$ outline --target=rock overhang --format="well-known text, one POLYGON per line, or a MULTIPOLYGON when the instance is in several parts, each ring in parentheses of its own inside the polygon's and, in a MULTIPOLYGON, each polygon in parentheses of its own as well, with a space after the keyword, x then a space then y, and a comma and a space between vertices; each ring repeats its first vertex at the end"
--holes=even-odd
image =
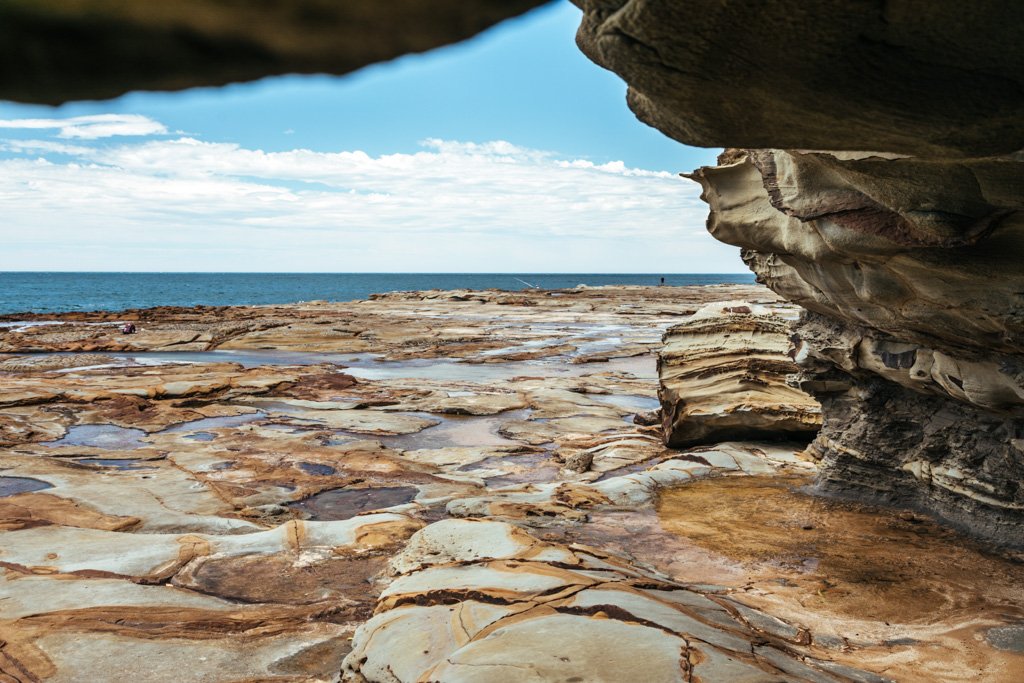
POLYGON ((742 248, 742 257, 761 282, 808 311, 795 326, 801 386, 821 400, 825 426, 810 450, 823 459, 822 489, 925 508, 962 527, 1002 543, 1020 546, 1024 537, 1021 436, 1024 432, 1024 206, 1024 119, 1021 115, 1024 31, 1020 7, 1006 3, 971 5, 911 0, 888 2, 654 3, 637 0, 575 0, 585 13, 576 41, 589 58, 624 77, 629 86, 628 103, 640 119, 683 143, 728 148, 717 165, 685 174, 700 183, 711 210, 707 228, 716 239, 742 248))
POLYGON ((131 90, 173 90, 251 80, 290 73, 324 73, 341 75, 375 63, 465 40, 495 24, 544 4, 544 0, 445 0, 426 3, 415 0, 351 0, 343 3, 320 0, 265 0, 243 3, 220 0, 181 0, 171 3, 135 2, 128 0, 16 0, 0 3, 0 99, 55 105, 72 100, 113 98, 131 90))

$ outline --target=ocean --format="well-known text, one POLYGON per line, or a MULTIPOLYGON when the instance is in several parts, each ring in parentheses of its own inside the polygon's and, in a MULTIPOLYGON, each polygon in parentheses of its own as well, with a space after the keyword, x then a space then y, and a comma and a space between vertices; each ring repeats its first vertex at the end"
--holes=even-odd
POLYGON ((117 310, 158 306, 233 305, 275 304, 314 300, 346 301, 366 298, 369 294, 396 291, 437 289, 488 289, 521 290, 533 285, 545 289, 571 288, 577 285, 657 285, 663 276, 666 284, 675 286, 732 283, 749 284, 755 282, 753 274, 565 274, 437 273, 118 273, 24 272, 0 272, 0 313, 117 310))

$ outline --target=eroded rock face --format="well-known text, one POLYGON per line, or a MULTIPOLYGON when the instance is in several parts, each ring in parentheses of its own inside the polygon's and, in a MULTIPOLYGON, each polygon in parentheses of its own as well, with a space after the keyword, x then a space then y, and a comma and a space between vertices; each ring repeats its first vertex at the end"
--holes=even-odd
POLYGON ((464 40, 498 22, 541 4, 544 0, 450 0, 427 3, 410 0, 373 0, 330 4, 316 0, 293 0, 286 2, 229 3, 206 0, 189 0, 172 3, 137 3, 124 0, 87 0, 75 2, 48 0, 44 2, 7 2, 0 5, 0 98, 54 104, 69 100, 109 98, 136 89, 176 90, 189 87, 215 85, 293 72, 345 74, 362 66, 464 40))
POLYGON ((949 161, 767 150, 730 151, 719 167, 701 169, 694 173, 712 210, 707 227, 717 239, 744 247, 744 259, 765 284, 808 310, 794 327, 802 386, 821 400, 826 422, 812 449, 825 461, 820 483, 826 490, 927 507, 954 523, 1001 542, 1021 545, 1024 467, 1019 439, 1024 426, 1024 272, 1019 265, 1024 245, 1023 165, 1013 157, 949 161))
POLYGON ((824 426, 812 449, 823 459, 822 487, 828 490, 922 506, 977 533, 1014 545, 1024 544, 1024 497, 1021 440, 1024 429, 1024 174, 1024 120, 1020 116, 1020 74, 1024 42, 1020 7, 1003 4, 971 8, 909 0, 876 6, 868 3, 765 3, 744 7, 714 2, 666 3, 578 1, 586 13, 577 40, 587 56, 625 77, 630 86, 629 103, 641 119, 686 144, 731 147, 715 166, 694 173, 712 210, 707 227, 717 239, 742 248, 744 260, 764 284, 809 311, 795 326, 802 385, 823 403, 824 426))
POLYGON ((1024 102, 1024 51, 1020 50, 1024 7, 1010 2, 967 8, 955 3, 909 0, 881 3, 778 0, 760 3, 724 3, 717 0, 696 0, 683 3, 640 0, 573 0, 586 12, 576 40, 587 57, 621 75, 629 85, 628 103, 639 118, 685 144, 714 147, 880 150, 918 154, 986 155, 1024 149, 1024 122, 1018 114, 1024 102))
POLYGON ((659 358, 660 396, 665 441, 669 446, 676 447, 738 439, 781 439, 810 440, 820 427, 820 410, 816 401, 801 390, 787 383, 787 378, 799 370, 787 353, 790 345, 788 321, 764 308, 740 302, 708 305, 686 321, 667 330, 659 358))

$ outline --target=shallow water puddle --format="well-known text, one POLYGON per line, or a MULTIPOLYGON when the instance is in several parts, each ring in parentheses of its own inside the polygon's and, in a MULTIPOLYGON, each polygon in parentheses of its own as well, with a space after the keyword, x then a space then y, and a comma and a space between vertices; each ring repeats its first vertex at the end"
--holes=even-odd
POLYGON ((331 362, 329 358, 324 358, 332 354, 320 354, 269 350, 259 351, 213 350, 215 351, 204 351, 112 353, 108 355, 147 365, 177 363, 237 363, 245 367, 255 367, 263 365, 312 365, 325 362, 331 362))
POLYGON ((510 380, 520 376, 554 377, 574 375, 573 368, 566 363, 553 363, 549 361, 517 361, 493 364, 465 363, 445 358, 400 361, 383 361, 375 359, 364 359, 347 363, 344 372, 357 378, 373 380, 398 379, 424 379, 465 383, 484 383, 510 380))
MULTIPOLYGON (((111 352, 105 354, 127 365, 157 365, 183 363, 236 363, 247 368, 268 365, 311 365, 332 363, 343 367, 345 373, 361 379, 429 379, 433 380, 478 383, 505 381, 518 377, 576 377, 606 372, 621 373, 647 379, 657 379, 655 354, 611 359, 605 362, 573 364, 565 357, 553 357, 549 359, 506 362, 495 364, 466 363, 450 358, 430 358, 396 361, 383 360, 371 354, 342 354, 297 352, 270 350, 254 351, 214 350, 187 352, 111 352)), ((607 340, 601 340, 601 351, 615 347, 607 340)), ((32 355, 57 355, 45 353, 32 355)))
POLYGON ((63 438, 55 441, 45 442, 40 445, 51 447, 75 446, 82 447, 93 447, 108 450, 132 450, 142 448, 147 445, 141 440, 148 435, 144 430, 124 428, 115 425, 101 424, 99 425, 80 425, 71 427, 63 438))
POLYGON ((296 464, 299 469, 308 474, 316 476, 328 476, 336 474, 337 470, 333 467, 325 464, 308 462, 300 462, 296 464))
POLYGON ((104 468, 109 468, 122 471, 145 470, 157 469, 152 465, 146 465, 144 460, 136 459, 114 459, 92 458, 83 458, 73 461, 79 463, 104 468))
POLYGON ((418 492, 416 487, 386 487, 382 488, 346 489, 334 489, 318 493, 288 506, 308 514, 310 519, 320 521, 344 520, 361 513, 409 503, 414 499, 418 492))
POLYGON ((922 683, 985 680, 1017 683, 1024 668, 1024 656, 1017 648, 1024 645, 1024 565, 1014 558, 998 555, 933 522, 910 513, 819 498, 802 491, 810 478, 726 476, 692 482, 664 492, 655 508, 592 510, 589 523, 564 530, 565 540, 627 554, 681 582, 734 595, 737 600, 809 629, 815 641, 829 649, 829 659, 882 674, 889 679, 922 683))
POLYGON ((542 483, 556 480, 560 467, 551 458, 551 453, 543 452, 504 456, 493 456, 459 468, 459 471, 471 472, 475 471, 500 470, 506 473, 484 479, 485 484, 489 487, 502 487, 516 484, 535 483, 542 483))
POLYGON ((1011 652, 1024 653, 1024 623, 1019 623, 1006 626, 998 627, 990 629, 985 633, 985 640, 998 649, 1011 652))
POLYGON ((183 437, 183 438, 190 441, 207 442, 214 441, 218 436, 210 432, 197 432, 183 437))
POLYGON ((638 395, 624 394, 617 395, 591 395, 588 397, 595 401, 627 410, 641 412, 653 410, 660 407, 660 403, 657 398, 638 395))
MULTIPOLYGON (((158 433, 203 432, 209 430, 241 426, 265 418, 267 413, 260 411, 238 415, 203 418, 173 425, 158 433)), ((208 441, 212 439, 206 438, 196 438, 192 440, 208 441)))
POLYGON ((54 486, 44 481, 28 477, 0 476, 0 497, 5 497, 47 489, 54 486))
POLYGON ((612 359, 606 362, 572 364, 565 358, 555 357, 539 360, 514 361, 493 364, 479 363, 466 363, 444 358, 420 359, 404 361, 383 361, 376 359, 362 359, 346 362, 344 372, 355 377, 369 380, 406 378, 475 383, 506 381, 519 377, 577 377, 606 372, 622 373, 649 379, 657 379, 656 361, 654 354, 644 356, 612 359))
POLYGON ((407 413, 411 415, 434 420, 441 420, 439 424, 415 433, 393 436, 379 437, 381 443, 391 448, 402 450, 436 449, 440 448, 484 446, 521 445, 519 442, 511 440, 499 434, 498 429, 501 425, 510 420, 527 419, 529 411, 525 409, 505 412, 489 416, 444 415, 431 413, 407 413))
POLYGON ((587 371, 578 373, 582 375, 604 372, 615 373, 630 375, 639 379, 647 379, 656 381, 658 379, 656 354, 652 353, 633 357, 613 358, 605 362, 584 364, 583 367, 591 366, 587 371))
POLYGON ((584 355, 609 351, 623 345, 623 337, 591 338, 576 342, 577 351, 575 355, 584 355))
POLYGON ((492 357, 539 350, 540 349, 564 345, 572 343, 575 339, 574 337, 551 337, 547 338, 535 339, 521 341, 505 347, 483 351, 479 353, 479 357, 492 357))

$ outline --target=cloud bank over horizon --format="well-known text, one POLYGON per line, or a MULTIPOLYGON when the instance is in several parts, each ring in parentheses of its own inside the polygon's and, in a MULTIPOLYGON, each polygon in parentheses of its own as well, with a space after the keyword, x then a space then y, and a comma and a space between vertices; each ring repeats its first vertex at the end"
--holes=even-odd
POLYGON ((100 114, 73 117, 62 119, 16 119, 0 120, 0 129, 40 130, 55 129, 59 131, 56 137, 92 140, 120 136, 144 136, 168 133, 166 126, 145 116, 136 114, 100 114))
POLYGON ((742 272, 736 250, 717 243, 703 230, 706 211, 697 186, 671 173, 629 167, 620 161, 596 163, 501 141, 422 140, 419 151, 373 156, 357 149, 332 152, 303 149, 268 151, 171 132, 163 123, 142 115, 114 114, 65 118, 0 120, 0 210, 3 241, 0 270, 55 270, 457 272, 742 272))

